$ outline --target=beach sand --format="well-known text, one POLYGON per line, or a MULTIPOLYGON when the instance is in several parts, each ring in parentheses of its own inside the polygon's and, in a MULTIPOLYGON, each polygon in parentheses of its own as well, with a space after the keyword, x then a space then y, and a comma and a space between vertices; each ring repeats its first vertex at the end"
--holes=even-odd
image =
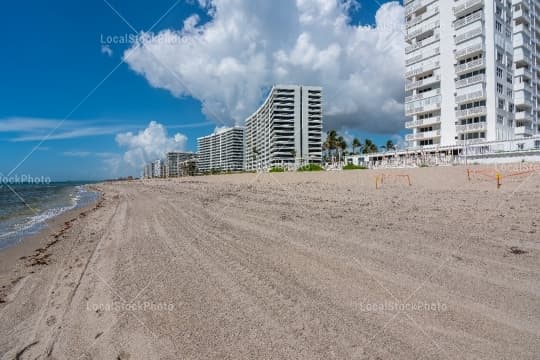
POLYGON ((505 169, 500 190, 493 175, 474 174, 469 182, 465 167, 308 173, 244 174, 102 184, 103 202, 55 224, 38 236, 0 254, 0 353, 3 359, 346 359, 539 359, 540 344, 540 171, 508 177, 515 170, 505 169), (386 173, 381 188, 375 189, 375 176, 386 173))

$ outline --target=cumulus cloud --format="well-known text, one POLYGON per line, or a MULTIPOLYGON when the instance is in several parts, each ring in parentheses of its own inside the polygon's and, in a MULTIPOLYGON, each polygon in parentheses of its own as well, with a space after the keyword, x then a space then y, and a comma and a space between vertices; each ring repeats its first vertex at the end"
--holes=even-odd
MULTIPOLYGON (((185 135, 178 133, 171 137, 168 136, 166 128, 162 125, 152 120, 146 129, 140 131, 136 134, 131 132, 121 133, 116 136, 116 141, 118 145, 126 149, 123 158, 124 162, 133 168, 140 169, 147 162, 163 158, 167 152, 174 151, 181 151, 186 149, 187 138, 185 135)), ((114 158, 117 167, 118 159, 114 158)))
POLYGON ((142 34, 135 45, 125 52, 124 59, 134 71, 144 76, 152 86, 168 90, 176 97, 191 96, 201 101, 204 114, 221 125, 241 125, 249 114, 255 111, 270 87, 277 83, 294 83, 324 86, 326 126, 390 133, 403 129, 404 48, 403 39, 404 8, 397 2, 384 3, 376 12, 376 26, 352 25, 348 14, 351 8, 359 5, 355 0, 202 0, 198 4, 205 8, 212 20, 202 24, 196 14, 185 19, 181 29, 166 29, 156 35, 142 34))

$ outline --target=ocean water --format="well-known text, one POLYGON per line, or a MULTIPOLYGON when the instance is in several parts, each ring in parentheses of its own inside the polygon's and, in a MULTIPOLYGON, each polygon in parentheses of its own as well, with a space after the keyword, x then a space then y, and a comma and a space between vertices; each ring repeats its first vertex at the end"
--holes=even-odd
POLYGON ((26 237, 35 234, 44 228, 50 219, 67 211, 88 205, 98 199, 99 193, 89 190, 83 183, 64 182, 35 185, 26 184, 22 185, 8 185, 0 184, 0 250, 16 244, 26 237))

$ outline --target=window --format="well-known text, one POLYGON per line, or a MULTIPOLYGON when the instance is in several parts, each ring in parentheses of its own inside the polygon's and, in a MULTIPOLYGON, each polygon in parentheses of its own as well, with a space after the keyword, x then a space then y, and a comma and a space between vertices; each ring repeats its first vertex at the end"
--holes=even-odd
POLYGON ((496 56, 496 60, 501 63, 503 62, 503 53, 501 51, 497 50, 496 56))
POLYGON ((502 24, 498 21, 496 21, 496 28, 497 32, 502 33, 502 24))
POLYGON ((496 73, 498 78, 502 78, 503 76, 503 69, 499 67, 497 67, 496 73))
POLYGON ((503 85, 499 83, 496 84, 497 93, 502 94, 503 94, 503 85))
POLYGON ((498 108, 500 109, 504 109, 505 107, 505 100, 503 99, 498 99, 498 108))

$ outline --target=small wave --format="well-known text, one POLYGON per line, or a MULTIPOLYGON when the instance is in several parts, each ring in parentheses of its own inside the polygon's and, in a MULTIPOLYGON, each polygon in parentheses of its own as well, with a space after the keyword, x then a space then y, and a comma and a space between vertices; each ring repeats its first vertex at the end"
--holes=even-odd
POLYGON ((87 189, 83 186, 75 186, 73 190, 69 195, 69 199, 66 199, 67 204, 62 206, 56 206, 42 211, 38 213, 3 228, 0 234, 0 249, 4 247, 16 244, 22 239, 27 236, 35 234, 47 226, 47 221, 68 211, 85 206, 95 201, 98 197, 98 193, 87 189))

